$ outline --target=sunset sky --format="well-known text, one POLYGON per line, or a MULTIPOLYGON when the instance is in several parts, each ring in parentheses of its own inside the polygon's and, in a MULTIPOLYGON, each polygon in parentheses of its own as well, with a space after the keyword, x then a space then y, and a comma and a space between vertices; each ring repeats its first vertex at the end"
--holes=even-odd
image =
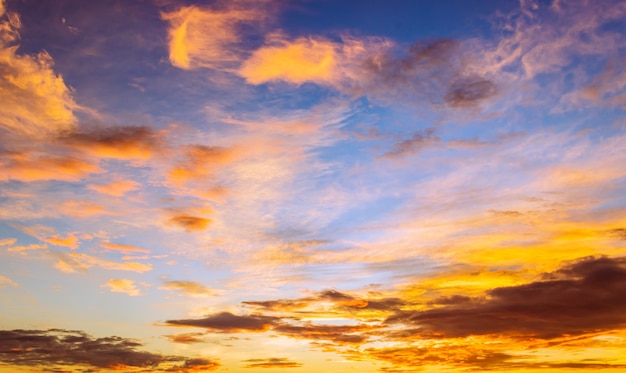
POLYGON ((174 372, 355 373, 462 372, 623 372, 626 368, 626 0, 527 0, 215 0, 60 1, 0 0, 0 372, 174 372))

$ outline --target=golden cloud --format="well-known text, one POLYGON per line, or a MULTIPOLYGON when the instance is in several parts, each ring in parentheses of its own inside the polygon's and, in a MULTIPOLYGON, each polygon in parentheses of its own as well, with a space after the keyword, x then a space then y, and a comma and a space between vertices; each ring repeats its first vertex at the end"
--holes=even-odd
POLYGON ((290 42, 283 41, 278 46, 265 46, 255 51, 250 58, 246 60, 240 68, 239 73, 249 84, 259 84, 271 81, 281 80, 296 84, 301 84, 306 82, 329 83, 335 79, 335 67, 337 58, 334 43, 322 40, 300 38, 290 42))
POLYGON ((137 289, 133 281, 126 279, 110 279, 104 284, 100 287, 106 287, 112 292, 117 292, 126 294, 130 296, 137 296, 141 295, 140 289, 137 289))

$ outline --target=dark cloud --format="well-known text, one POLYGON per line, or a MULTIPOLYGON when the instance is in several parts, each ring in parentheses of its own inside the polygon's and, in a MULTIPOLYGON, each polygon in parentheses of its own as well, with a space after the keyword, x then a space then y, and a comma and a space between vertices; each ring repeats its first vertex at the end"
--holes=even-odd
POLYGON ((457 80, 449 87, 447 92, 444 97, 444 102, 449 106, 454 108, 461 107, 471 107, 476 105, 482 101, 497 94, 497 86, 491 81, 478 77, 471 77, 457 80))
POLYGON ((419 335, 447 337, 463 337, 472 335, 505 334, 510 336, 552 338, 567 334, 573 335, 624 327, 626 322, 626 258, 591 258, 582 259, 544 276, 544 280, 523 285, 497 288, 488 291, 484 298, 471 304, 453 302, 442 307, 421 311, 398 312, 386 320, 386 324, 397 324, 414 325, 419 328, 419 335))
POLYGON ((250 315, 240 316, 232 314, 228 312, 224 312, 216 314, 200 319, 167 320, 166 324, 174 326, 178 326, 199 327, 209 329, 220 332, 254 331, 259 332, 265 331, 279 324, 280 318, 276 317, 257 315, 250 315))
POLYGON ((297 368, 303 366, 299 363, 285 358, 267 358, 265 359, 248 359, 241 362, 246 363, 245 368, 297 368))
POLYGON ((357 344, 365 342, 369 337, 365 332, 375 329, 366 325, 316 325, 311 323, 303 325, 281 325, 274 328, 275 332, 294 338, 310 340, 325 340, 334 342, 338 344, 357 344))
POLYGON ((144 126, 121 126, 99 127, 95 126, 72 132, 68 132, 60 136, 59 140, 63 144, 98 157, 107 158, 130 159, 147 159, 158 152, 163 150, 163 142, 159 134, 150 127, 144 126))
POLYGON ((622 240, 626 240, 626 228, 615 228, 617 229, 612 229, 607 231, 608 234, 612 237, 614 237, 622 240))
POLYGON ((406 100, 428 102, 438 106, 445 105, 452 108, 464 108, 476 106, 486 99, 494 96, 498 93, 497 85, 488 78, 465 73, 471 60, 468 52, 459 41, 448 39, 433 40, 417 42, 404 52, 390 50, 371 56, 364 61, 361 67, 363 78, 357 88, 358 93, 368 92, 383 97, 406 100))
MULTIPOLYGON (((161 368, 174 372, 185 372, 198 365, 198 359, 191 359, 184 357, 158 354, 139 350, 142 345, 134 340, 118 337, 94 338, 84 332, 70 330, 51 329, 47 330, 0 330, 0 361, 7 364, 29 366, 44 366, 50 368, 54 365, 83 367, 90 368, 94 371, 124 367, 128 371, 147 368, 156 369, 161 368)), ((216 362, 201 358, 203 367, 207 370, 214 370, 220 365, 216 362)))
POLYGON ((408 139, 394 143, 394 149, 382 155, 381 158, 392 159, 399 158, 408 155, 417 153, 426 148, 435 146, 441 142, 440 138, 436 136, 434 128, 427 128, 425 130, 415 133, 408 139))

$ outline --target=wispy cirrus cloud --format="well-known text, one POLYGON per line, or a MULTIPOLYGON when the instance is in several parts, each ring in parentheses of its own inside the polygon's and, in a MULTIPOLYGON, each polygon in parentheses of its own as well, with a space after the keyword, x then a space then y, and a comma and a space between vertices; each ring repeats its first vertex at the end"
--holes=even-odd
POLYGON ((189 6, 180 8, 171 12, 165 12, 160 15, 169 23, 168 35, 169 43, 169 58, 172 65, 184 69, 208 68, 221 69, 232 69, 237 66, 246 50, 241 45, 246 33, 246 26, 258 26, 269 16, 268 10, 263 8, 264 2, 242 1, 235 1, 226 3, 217 4, 212 7, 189 6))

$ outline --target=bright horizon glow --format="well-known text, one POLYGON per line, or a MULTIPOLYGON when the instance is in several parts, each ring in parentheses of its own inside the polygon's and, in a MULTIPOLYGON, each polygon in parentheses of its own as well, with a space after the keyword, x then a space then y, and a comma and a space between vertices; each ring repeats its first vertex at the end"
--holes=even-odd
POLYGON ((0 0, 0 372, 349 372, 518 372, 625 371, 626 355, 626 1, 541 0, 471 1, 282 1, 274 0, 109 2, 0 0))

